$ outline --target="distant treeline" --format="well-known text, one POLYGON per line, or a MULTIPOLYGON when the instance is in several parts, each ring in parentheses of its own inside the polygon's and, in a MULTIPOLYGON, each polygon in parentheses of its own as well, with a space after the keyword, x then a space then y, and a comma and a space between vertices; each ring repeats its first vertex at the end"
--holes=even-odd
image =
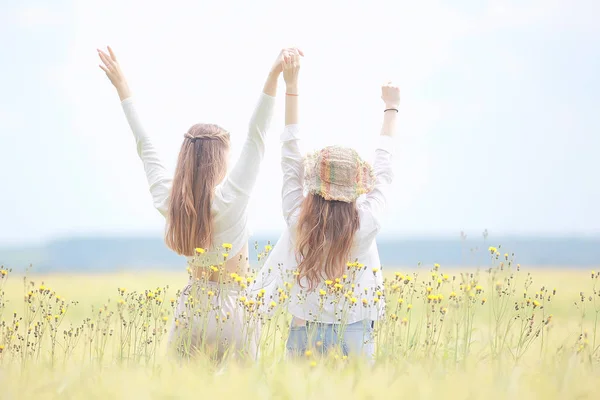
MULTIPOLYGON (((533 267, 546 266, 579 268, 600 266, 600 238, 581 238, 573 237, 555 238, 509 237, 489 239, 433 238, 387 238, 377 240, 383 267, 393 268, 399 266, 406 267, 415 266, 419 263, 429 265, 436 263, 448 266, 490 266, 489 246, 498 247, 501 253, 515 254, 515 261, 525 266, 533 267)), ((185 268, 186 263, 184 258, 176 255, 167 248, 160 237, 95 238, 91 237, 63 239, 51 242, 46 245, 14 248, 0 248, 0 264, 19 272, 31 264, 35 272, 66 272, 70 271, 91 272, 111 272, 119 270, 154 269, 176 270, 185 268)), ((269 239, 275 244, 277 237, 257 237, 252 239, 261 250, 269 239)), ((257 254, 252 245, 250 259, 256 262, 257 254)))

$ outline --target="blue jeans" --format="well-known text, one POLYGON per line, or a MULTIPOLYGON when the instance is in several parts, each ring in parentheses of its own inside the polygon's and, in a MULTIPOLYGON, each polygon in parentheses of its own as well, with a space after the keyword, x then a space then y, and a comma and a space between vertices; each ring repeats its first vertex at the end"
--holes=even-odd
POLYGON ((303 355, 308 349, 313 350, 323 354, 336 347, 340 349, 343 355, 359 355, 371 360, 373 359, 375 352, 373 333, 374 327, 374 322, 369 320, 363 320, 351 324, 345 325, 318 323, 306 322, 304 325, 296 326, 292 323, 286 344, 286 348, 289 355, 303 355))

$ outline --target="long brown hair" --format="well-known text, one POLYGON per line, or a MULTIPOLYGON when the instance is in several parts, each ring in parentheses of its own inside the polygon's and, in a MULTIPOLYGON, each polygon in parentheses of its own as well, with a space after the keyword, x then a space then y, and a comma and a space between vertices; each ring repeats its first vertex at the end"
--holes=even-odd
POLYGON ((229 133, 217 125, 209 124, 196 124, 191 127, 186 134, 179 155, 171 192, 165 237, 165 241, 168 247, 181 255, 192 256, 195 252, 195 247, 208 248, 212 245, 211 241, 213 232, 213 220, 211 212, 211 205, 216 185, 224 178, 227 171, 227 156, 229 148, 229 133))
POLYGON ((323 278, 333 279, 341 276, 346 265, 353 244, 354 236, 359 227, 359 217, 355 202, 344 202, 325 199, 318 195, 309 193, 302 203, 297 230, 296 257, 299 263, 297 280, 300 285, 301 279, 306 278, 309 285, 309 290, 313 290, 323 278))

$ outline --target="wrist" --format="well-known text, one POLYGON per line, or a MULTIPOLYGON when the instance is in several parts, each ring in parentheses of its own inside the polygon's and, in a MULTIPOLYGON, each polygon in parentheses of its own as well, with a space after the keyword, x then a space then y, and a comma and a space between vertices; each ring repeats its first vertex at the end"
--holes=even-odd
POLYGON ((128 86, 125 84, 126 85, 121 85, 116 88, 120 99, 122 101, 130 97, 131 97, 131 92, 128 86))
POLYGON ((297 84, 287 84, 286 87, 286 93, 293 94, 298 94, 298 88, 297 84))
POLYGON ((275 69, 271 69, 268 75, 268 79, 271 80, 278 80, 279 76, 281 73, 282 72, 275 69))
POLYGON ((399 104, 393 103, 385 103, 385 109, 392 109, 399 110, 399 104))

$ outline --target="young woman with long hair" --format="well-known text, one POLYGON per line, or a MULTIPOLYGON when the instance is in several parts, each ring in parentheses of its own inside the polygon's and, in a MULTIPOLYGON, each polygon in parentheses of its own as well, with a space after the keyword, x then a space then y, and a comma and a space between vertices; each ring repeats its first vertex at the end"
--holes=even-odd
POLYGON ((300 57, 294 55, 284 62, 283 72, 286 88, 285 128, 281 138, 282 145, 281 162, 283 173, 282 204, 284 217, 288 227, 269 256, 257 281, 257 287, 269 287, 271 292, 283 280, 265 277, 271 271, 277 274, 275 266, 281 266, 288 271, 293 270, 295 283, 291 290, 288 307, 293 319, 286 347, 289 353, 304 353, 308 348, 323 352, 339 346, 344 354, 357 353, 373 358, 374 352, 373 333, 375 321, 383 316, 385 305, 382 274, 376 239, 382 223, 382 214, 386 206, 386 192, 392 181, 392 147, 400 98, 399 88, 390 83, 383 85, 381 97, 384 103, 383 122, 373 166, 362 160, 354 149, 337 146, 326 147, 304 158, 299 150, 300 130, 298 123, 298 77, 300 66, 300 57))
POLYGON ((265 150, 265 138, 273 114, 278 78, 282 71, 282 60, 288 54, 302 54, 299 50, 292 48, 282 50, 270 70, 262 92, 249 124, 249 130, 239 158, 228 175, 228 158, 231 134, 220 126, 212 124, 194 124, 184 134, 174 177, 168 173, 153 144, 151 137, 143 127, 135 108, 127 82, 113 50, 108 46, 108 52, 97 50, 102 62, 100 66, 116 89, 124 112, 136 141, 137 151, 144 167, 155 208, 166 218, 165 242, 169 248, 188 259, 190 278, 188 285, 181 291, 171 332, 170 341, 177 339, 179 348, 187 353, 203 348, 212 348, 216 357, 220 357, 230 348, 256 355, 255 340, 248 340, 247 324, 238 306, 238 284, 248 269, 248 204, 265 150))

